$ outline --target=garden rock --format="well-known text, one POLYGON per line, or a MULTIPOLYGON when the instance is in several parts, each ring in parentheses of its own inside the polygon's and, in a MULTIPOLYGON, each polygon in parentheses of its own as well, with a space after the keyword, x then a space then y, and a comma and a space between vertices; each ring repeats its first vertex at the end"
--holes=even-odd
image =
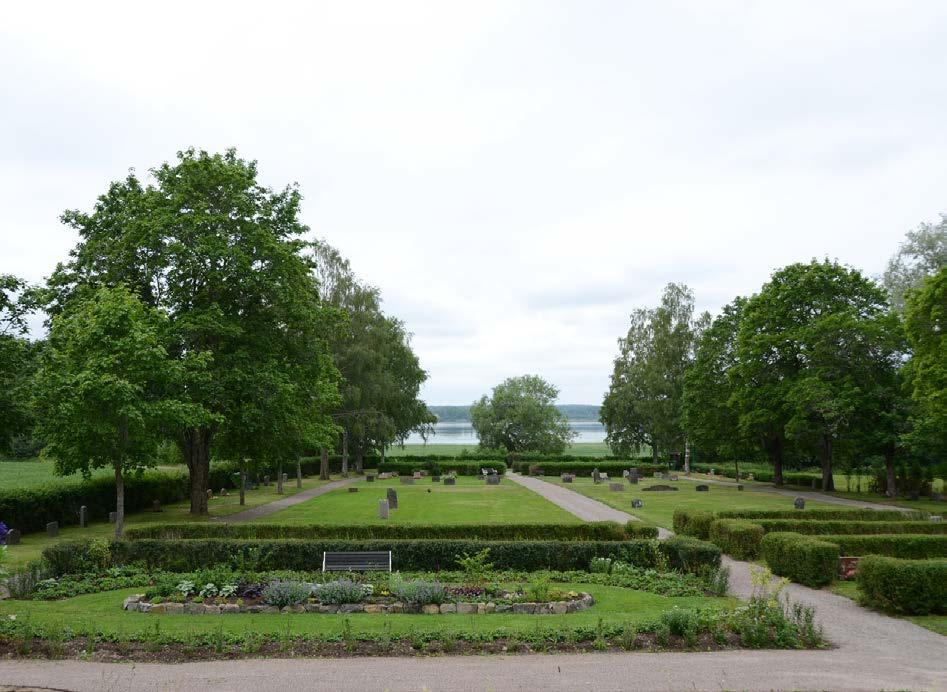
POLYGON ((428 604, 423 606, 422 607, 422 613, 431 615, 440 613, 440 606, 436 604, 428 604))
POLYGON ((123 610, 138 610, 137 605, 141 600, 143 598, 143 594, 136 594, 128 597, 124 599, 123 606, 123 610), (135 605, 135 608, 130 608, 131 605, 135 605))
POLYGON ((455 604, 448 603, 440 604, 439 612, 442 614, 451 614, 457 612, 457 608, 455 604))
POLYGON ((202 614, 205 612, 204 605, 199 603, 188 602, 183 604, 183 612, 186 614, 202 614))
POLYGON ((568 602, 558 601, 551 604, 551 609, 553 614, 557 614, 562 615, 568 613, 568 602))
POLYGON ((306 612, 305 606, 302 604, 297 604, 283 607, 282 612, 285 613, 302 613, 306 612))
POLYGON ((512 605, 506 604, 500 604, 496 606, 495 611, 497 613, 508 613, 512 611, 512 605))
POLYGON ((240 612, 240 606, 236 604, 225 604, 221 606, 221 614, 231 614, 240 612))
MULTIPOLYGON (((184 604, 180 603, 166 603, 164 608, 164 612, 168 614, 184 614, 184 604)), ((151 610, 154 612, 154 609, 151 610)))
POLYGON ((378 604, 366 604, 363 608, 364 613, 376 614, 383 613, 385 609, 384 605, 378 604))
POLYGON ((339 613, 347 614, 359 612, 362 610, 363 606, 360 604, 343 604, 339 606, 339 613))
POLYGON ((388 612, 392 614, 400 614, 404 612, 404 604, 400 603, 394 603, 388 606, 388 612))
POLYGON ((457 614, 475 614, 477 611, 477 603, 458 603, 456 607, 457 607, 457 614))
POLYGON ((204 614, 217 615, 221 614, 221 606, 214 604, 204 604, 204 614))

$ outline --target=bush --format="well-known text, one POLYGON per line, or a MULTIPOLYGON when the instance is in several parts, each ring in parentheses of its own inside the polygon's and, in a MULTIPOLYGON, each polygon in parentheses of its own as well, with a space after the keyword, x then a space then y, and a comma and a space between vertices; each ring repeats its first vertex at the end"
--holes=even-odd
MULTIPOLYGON (((652 474, 656 471, 667 471, 665 467, 656 467, 652 465, 644 466, 633 460, 617 461, 604 461, 600 458, 587 461, 543 461, 541 469, 544 476, 559 476, 564 473, 573 473, 580 477, 591 478, 591 474, 594 468, 616 479, 622 479, 622 473, 632 467, 638 467, 639 475, 652 474)), ((535 464, 525 462, 514 462, 513 470, 522 473, 530 473, 530 467, 535 464)))
POLYGON ((829 583, 834 579, 838 569, 839 557, 839 545, 799 534, 783 532, 776 532, 764 535, 761 544, 761 554, 774 573, 805 585, 816 587, 829 583))
POLYGON ((947 536, 940 535, 878 534, 861 536, 841 535, 829 535, 819 536, 819 540, 833 543, 839 546, 842 555, 849 556, 881 555, 905 559, 923 559, 947 557, 947 536))
POLYGON ((802 521, 811 520, 866 521, 886 521, 893 522, 923 519, 924 516, 916 512, 903 512, 895 510, 876 510, 864 509, 842 510, 798 510, 788 509, 786 510, 735 510, 718 512, 716 516, 722 518, 753 519, 790 519, 802 521))
POLYGON ((758 556, 760 543, 764 534, 764 528, 758 524, 749 521, 736 519, 720 519, 712 522, 710 526, 710 538, 712 542, 734 558, 742 560, 747 559, 752 559, 758 556))
POLYGON ((488 540, 625 540, 633 538, 657 538, 657 529, 632 521, 624 525, 614 522, 593 522, 581 524, 408 525, 308 525, 199 523, 135 526, 125 532, 126 539, 187 539, 210 538, 261 539, 320 539, 325 538, 355 540, 378 539, 473 538, 488 540))
POLYGON ((767 532, 790 532, 811 535, 843 534, 852 535, 885 534, 947 534, 947 523, 937 523, 929 521, 904 521, 898 522, 876 521, 834 521, 830 520, 810 521, 799 521, 784 519, 761 519, 755 521, 767 532))
POLYGON ((947 560, 906 560, 882 556, 869 556, 860 560, 856 579, 862 599, 867 605, 898 613, 922 615, 932 613, 939 614, 947 612, 947 560))
POLYGON ((402 475, 407 475, 419 470, 433 471, 435 465, 442 474, 449 473, 454 473, 458 475, 475 476, 480 474, 482 469, 492 468, 500 475, 506 474, 507 466, 503 461, 493 460, 486 460, 466 462, 455 459, 449 460, 402 461, 401 456, 377 465, 377 471, 382 472, 396 472, 402 475))
POLYGON ((403 580, 400 575, 396 574, 391 576, 390 589, 393 596, 407 604, 418 606, 443 603, 446 598, 444 587, 440 583, 421 580, 403 580))
POLYGON ((714 568, 719 567, 721 560, 721 549, 714 544, 691 537, 684 536, 671 538, 658 543, 659 550, 671 568, 685 572, 698 573, 706 567, 714 568))
POLYGON ((673 520, 673 526, 675 533, 693 536, 701 539, 706 540, 710 537, 710 525, 715 519, 713 512, 698 510, 683 510, 679 509, 674 511, 673 520))
POLYGON ((366 586, 347 579, 342 579, 313 585, 312 588, 313 594, 324 604, 338 605, 362 602, 367 595, 366 586))
POLYGON ((45 441, 28 434, 17 434, 11 438, 8 449, 10 457, 14 459, 27 459, 37 457, 45 446, 45 441))
POLYGON ((284 581, 274 581, 267 585, 263 592, 262 598, 264 603, 271 606, 282 607, 304 604, 312 594, 312 586, 306 582, 284 581))

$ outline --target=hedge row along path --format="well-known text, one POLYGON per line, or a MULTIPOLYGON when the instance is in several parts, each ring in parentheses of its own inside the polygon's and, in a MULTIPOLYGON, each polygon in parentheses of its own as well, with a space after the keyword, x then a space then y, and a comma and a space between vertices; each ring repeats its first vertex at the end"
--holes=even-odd
MULTIPOLYGON (((231 515, 211 518, 212 520, 228 523, 256 520, 287 508, 301 503, 353 483, 357 478, 353 477, 330 482, 324 485, 300 492, 290 496, 231 515)), ((291 478, 288 482, 295 482, 295 478, 291 478)))
MULTIPOLYGON (((749 485, 743 485, 746 492, 763 492, 782 495, 793 498, 800 497, 809 501, 814 501, 856 508, 878 510, 894 510, 906 513, 916 511, 908 508, 892 505, 850 499, 813 491, 786 489, 768 485, 764 487, 749 485)), ((700 483, 709 483, 733 487, 737 485, 736 481, 727 481, 714 479, 686 477, 682 475, 680 479, 700 483)))

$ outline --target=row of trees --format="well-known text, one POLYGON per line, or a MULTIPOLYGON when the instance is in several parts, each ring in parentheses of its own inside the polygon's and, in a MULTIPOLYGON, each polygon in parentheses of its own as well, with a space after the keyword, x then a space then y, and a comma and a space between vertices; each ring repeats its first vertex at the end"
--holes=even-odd
POLYGON ((947 217, 938 225, 925 225, 912 232, 890 264, 881 284, 855 270, 827 260, 791 265, 776 272, 755 296, 734 298, 716 317, 695 314, 693 293, 683 285, 667 285, 659 307, 634 311, 627 336, 619 340, 620 350, 601 412, 611 449, 621 454, 649 446, 654 454, 691 454, 714 461, 766 458, 773 465, 776 482, 781 484, 784 464, 819 463, 825 489, 834 489, 832 470, 836 459, 883 458, 887 469, 887 493, 895 494, 895 465, 904 462, 933 464, 943 460, 947 447, 947 217))
POLYGON ((28 288, 12 277, 3 278, 0 347, 30 358, 34 368, 3 367, 3 381, 16 380, 0 402, 0 438, 23 431, 31 419, 63 474, 106 465, 115 469, 120 517, 123 473, 154 464, 158 443, 173 440, 189 470, 192 514, 206 514, 209 469, 212 457, 239 461, 246 472, 252 465, 294 463, 306 450, 353 449, 357 460, 368 450, 383 450, 415 429, 426 430, 433 420, 417 393, 425 378, 402 323, 383 314, 378 290, 358 283, 346 261, 329 245, 304 241, 308 228, 299 221, 301 194, 294 185, 275 192, 259 183, 256 163, 239 158, 234 150, 215 155, 190 150, 150 172, 155 181, 146 185, 133 174, 112 184, 90 212, 68 211, 61 220, 79 233, 80 241, 43 287, 28 288), (24 314, 39 305, 50 315, 48 340, 32 344, 19 337, 25 332, 24 314))

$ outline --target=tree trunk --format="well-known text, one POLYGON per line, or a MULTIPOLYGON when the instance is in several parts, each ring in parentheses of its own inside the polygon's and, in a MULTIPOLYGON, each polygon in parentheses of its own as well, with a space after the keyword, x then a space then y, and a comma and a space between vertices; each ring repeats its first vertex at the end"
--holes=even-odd
POLYGON ((835 489, 832 471, 832 440, 831 435, 823 434, 820 446, 820 452, 822 472, 822 487, 823 491, 834 491, 835 489))
POLYGON ((886 477, 886 496, 894 499, 897 495, 896 480, 894 465, 894 450, 889 450, 885 455, 886 477))
POLYGON ((658 450, 656 444, 652 443, 652 455, 653 465, 656 466, 658 465, 658 450))
POLYGON ((774 469, 774 484, 778 486, 783 485, 783 441, 781 436, 777 435, 773 435, 765 438, 764 446, 767 452, 774 469))
POLYGON ((690 476, 690 446, 689 442, 685 440, 685 444, 684 463, 684 471, 686 475, 690 476))
POLYGON ((208 515, 207 494, 209 479, 210 447, 212 432, 206 428, 190 428, 184 432, 181 442, 181 447, 189 472, 190 498, 190 513, 197 515, 208 515))
POLYGON ((363 453, 360 448, 356 454, 356 473, 360 475, 363 471, 363 453))
POLYGON ((348 432, 343 429, 342 436, 342 478, 348 478, 348 432))
POLYGON ((383 444, 381 448, 380 462, 380 466, 383 466, 385 462, 385 457, 387 445, 383 444))
POLYGON ((246 472, 246 461, 243 461, 241 467, 240 475, 239 498, 239 504, 244 507, 245 504, 246 480, 247 473, 246 472))
POLYGON ((278 462, 276 471, 277 475, 277 494, 283 494, 283 467, 282 462, 278 462))
POLYGON ((739 484, 740 479, 739 462, 736 458, 734 461, 735 469, 736 480, 739 484))
POLYGON ((297 489, 302 489, 302 481, 301 460, 297 458, 296 465, 296 485, 297 489))
POLYGON ((121 538, 123 533, 124 519, 124 482, 121 465, 119 464, 114 466, 116 490, 116 511, 115 534, 116 538, 121 538))
POLYGON ((320 480, 329 480, 328 456, 328 452, 326 448, 322 447, 320 451, 320 480))

